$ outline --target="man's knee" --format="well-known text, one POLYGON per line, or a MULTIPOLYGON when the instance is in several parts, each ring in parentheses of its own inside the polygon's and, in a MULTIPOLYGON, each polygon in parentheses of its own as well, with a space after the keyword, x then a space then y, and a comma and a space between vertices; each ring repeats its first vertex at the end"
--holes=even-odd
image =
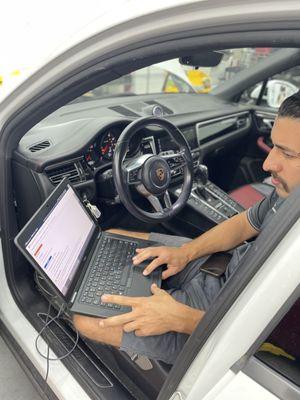
POLYGON ((100 318, 91 317, 75 314, 73 317, 73 324, 80 334, 92 340, 111 345, 116 347, 120 347, 122 340, 123 335, 123 331, 121 326, 106 328, 101 328, 99 325, 100 318))
POLYGON ((150 234, 146 232, 141 232, 129 231, 121 229, 110 229, 105 232, 127 236, 137 238, 147 240, 149 239, 150 234))

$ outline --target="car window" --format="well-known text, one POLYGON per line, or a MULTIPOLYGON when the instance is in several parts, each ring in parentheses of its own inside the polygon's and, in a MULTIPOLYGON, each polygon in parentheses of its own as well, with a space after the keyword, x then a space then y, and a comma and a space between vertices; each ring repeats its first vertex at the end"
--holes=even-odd
MULTIPOLYGON (((238 49, 232 49, 218 50, 222 55, 222 59, 220 63, 213 67, 194 67, 181 64, 178 59, 173 59, 149 66, 130 73, 96 88, 79 97, 76 101, 81 101, 97 99, 109 96, 118 96, 148 94, 179 93, 198 93, 205 94, 210 93, 213 89, 220 88, 242 71, 251 69, 251 67, 264 60, 280 49, 266 48, 240 48, 238 49)), ((255 87, 253 96, 257 96, 259 88, 255 87)), ((254 97, 246 100, 254 101, 254 97)))
POLYGON ((184 72, 174 61, 173 71, 172 73, 172 68, 169 69, 165 67, 163 62, 161 66, 153 65, 133 72, 94 89, 84 94, 83 97, 94 99, 110 96, 135 95, 148 94, 173 93, 191 93, 195 92, 184 72))
POLYGON ((256 357, 273 369, 295 384, 300 387, 300 297, 297 300, 281 320, 269 336, 261 346, 256 354, 256 357))
POLYGON ((300 86, 300 66, 296 66, 279 74, 270 77, 263 88, 264 83, 260 82, 245 91, 242 96, 241 101, 248 104, 256 104, 274 109, 278 109, 283 100, 288 97, 292 95, 298 91, 300 86), (262 97, 259 99, 260 95, 262 97), (263 93, 261 94, 262 89, 263 93))

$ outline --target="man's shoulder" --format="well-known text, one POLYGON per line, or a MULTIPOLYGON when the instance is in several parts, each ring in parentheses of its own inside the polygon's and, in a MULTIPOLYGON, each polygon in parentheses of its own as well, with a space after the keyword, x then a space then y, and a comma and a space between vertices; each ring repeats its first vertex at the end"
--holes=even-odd
POLYGON ((272 192, 267 196, 266 196, 265 200, 267 201, 271 208, 272 207, 273 207, 275 203, 277 203, 280 198, 279 197, 277 193, 275 187, 272 192))
POLYGON ((261 200, 255 204, 247 211, 247 215, 249 223, 258 231, 260 231, 263 222, 265 218, 268 213, 274 206, 278 200, 278 196, 276 191, 275 188, 274 189, 271 193, 266 196, 261 200))

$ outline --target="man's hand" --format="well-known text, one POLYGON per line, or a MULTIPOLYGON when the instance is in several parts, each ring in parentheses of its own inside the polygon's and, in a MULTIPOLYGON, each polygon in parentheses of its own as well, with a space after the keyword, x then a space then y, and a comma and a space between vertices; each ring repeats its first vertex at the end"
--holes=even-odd
POLYGON ((114 295, 102 295, 102 301, 132 307, 132 311, 128 313, 104 319, 99 322, 99 327, 110 327, 122 325, 124 332, 131 332, 135 331, 135 336, 143 336, 158 335, 172 331, 191 333, 204 314, 199 310, 194 309, 176 301, 165 291, 157 287, 154 283, 150 288, 154 296, 146 297, 129 297, 114 295), (190 317, 186 320, 187 313, 190 317), (190 315, 188 312, 190 309, 190 315))
POLYGON ((189 261, 188 256, 186 250, 182 247, 179 248, 175 247, 160 246, 162 247, 151 247, 139 249, 136 250, 137 254, 133 258, 133 264, 137 265, 146 260, 150 258, 154 258, 146 268, 144 269, 143 274, 148 275, 154 270, 160 266, 166 263, 167 268, 162 274, 162 279, 165 279, 183 270, 189 261))

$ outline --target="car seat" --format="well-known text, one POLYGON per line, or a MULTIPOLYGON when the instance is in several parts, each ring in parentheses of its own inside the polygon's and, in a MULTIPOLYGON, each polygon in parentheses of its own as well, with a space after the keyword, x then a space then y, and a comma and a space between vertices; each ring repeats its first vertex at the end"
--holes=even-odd
MULTIPOLYGON (((259 183, 247 184, 240 187, 230 192, 228 195, 240 204, 246 209, 250 207, 270 194, 274 189, 274 187, 271 182, 271 177, 267 177, 263 182, 259 183)), ((262 136, 257 139, 257 145, 266 155, 269 154, 272 149, 265 141, 262 136)))
POLYGON ((246 209, 250 207, 270 194, 274 190, 274 186, 270 183, 270 178, 268 178, 263 182, 259 183, 247 184, 240 187, 236 189, 229 193, 229 196, 241 205, 246 209))

